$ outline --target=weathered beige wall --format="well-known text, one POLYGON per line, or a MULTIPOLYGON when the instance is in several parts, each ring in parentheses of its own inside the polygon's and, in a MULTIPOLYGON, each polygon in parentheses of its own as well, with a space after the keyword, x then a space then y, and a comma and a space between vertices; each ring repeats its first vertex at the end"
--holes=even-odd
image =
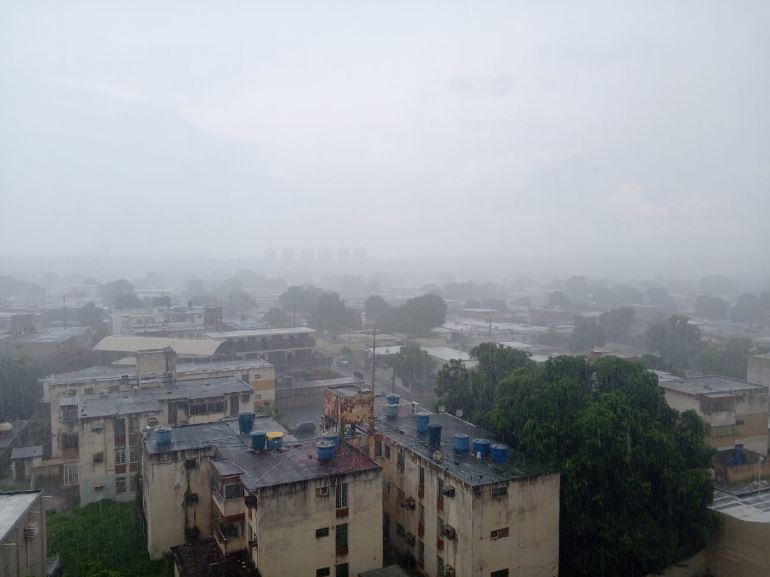
POLYGON ((328 483, 328 480, 317 480, 263 489, 257 493, 257 510, 250 510, 247 519, 252 534, 257 536, 258 546, 252 549, 252 557, 261 574, 266 576, 315 575, 318 568, 330 567, 331 575, 335 575, 335 564, 348 562, 350 576, 382 566, 382 478, 380 470, 337 477, 337 482, 348 482, 349 517, 336 518, 334 486, 330 486, 328 498, 316 497, 316 488, 328 483), (348 524, 348 556, 336 558, 335 539, 335 527, 343 523, 348 524), (316 539, 315 531, 323 527, 329 527, 329 535, 316 539))
POLYGON ((47 554, 46 521, 44 510, 43 500, 38 496, 25 515, 21 517, 0 544, 0 576, 5 577, 45 577, 47 573, 47 554), (24 528, 32 524, 36 524, 37 530, 34 538, 25 538, 24 528))
POLYGON ((169 462, 159 462, 157 456, 152 457, 143 451, 144 488, 143 499, 147 525, 148 552, 152 558, 159 558, 172 547, 185 543, 185 527, 197 527, 202 538, 210 536, 211 491, 209 486, 210 468, 208 461, 211 449, 202 449, 198 451, 186 451, 179 455, 177 460, 169 462), (188 486, 190 492, 198 496, 197 504, 184 506, 188 486), (196 467, 191 469, 185 468, 185 459, 194 459, 196 467))
POLYGON ((770 575, 770 523, 744 521, 725 514, 720 515, 721 527, 719 533, 712 541, 708 548, 708 568, 713 577, 761 577, 770 575))

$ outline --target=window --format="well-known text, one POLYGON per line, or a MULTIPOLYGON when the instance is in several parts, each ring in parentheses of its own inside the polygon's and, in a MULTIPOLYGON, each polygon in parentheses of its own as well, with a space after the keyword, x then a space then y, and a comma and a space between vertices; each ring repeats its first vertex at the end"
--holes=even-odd
POLYGON ((316 497, 319 498, 325 498, 329 496, 329 487, 327 486, 322 486, 324 487, 320 487, 316 488, 316 497))
POLYGON ((241 375, 241 379, 243 382, 248 384, 250 382, 249 375, 248 373, 245 373, 241 375))
POLYGON ((336 508, 339 509, 348 508, 348 483, 341 483, 336 485, 336 508))
POLYGON ((491 492, 491 496, 494 497, 499 497, 506 496, 507 494, 507 485, 501 485, 503 486, 492 487, 491 492))
POLYGON ((190 417, 191 416, 203 415, 215 413, 225 413, 225 406, 223 398, 212 398, 210 399, 202 399, 189 402, 188 409, 190 417))
POLYGON ((138 453, 137 446, 135 445, 131 445, 129 449, 129 462, 132 463, 136 463, 138 460, 138 453))
POLYGON ((330 567, 323 567, 325 568, 320 568, 316 570, 316 577, 329 577, 330 575, 330 567))
POLYGON ((75 421, 77 417, 77 405, 67 405, 61 407, 61 412, 60 421, 63 423, 70 423, 75 421))
POLYGON ((425 485, 425 471, 424 467, 420 466, 419 471, 419 487, 424 487, 425 485))
POLYGON ((98 452, 93 455, 93 462, 96 463, 101 463, 104 461, 104 457, 103 452, 98 452))
POLYGON ((242 520, 237 522, 225 523, 220 526, 220 530, 221 534, 224 539, 237 539, 243 536, 244 532, 244 525, 242 520))
POLYGON ((336 526, 335 531, 335 543, 337 551, 343 550, 347 550, 348 546, 348 534, 347 530, 348 528, 347 524, 341 524, 336 526))
POLYGON ((723 426, 712 426, 710 429, 710 436, 718 438, 723 437, 727 437, 735 435, 735 425, 725 425, 723 426))
POLYGON ((397 467, 402 470, 404 470, 405 466, 405 456, 403 447, 399 447, 398 453, 397 456, 397 467))
POLYGON ((156 427, 158 424, 158 419, 154 417, 151 417, 147 419, 147 426, 152 427, 156 427))
POLYGON ((78 441, 78 433, 61 433, 61 449, 77 449, 79 444, 78 441))
POLYGON ((348 563, 344 563, 336 566, 335 577, 349 577, 349 567, 348 563))
POLYGON ((122 494, 126 493, 127 487, 126 477, 117 477, 116 480, 116 494, 122 494))
POLYGON ((70 463, 64 464, 63 471, 63 475, 64 479, 63 484, 66 486, 77 485, 79 482, 78 466, 79 467, 78 463, 70 463))
POLYGON ((509 570, 507 569, 501 569, 503 570, 494 571, 490 573, 490 577, 508 577, 509 575, 509 570))
POLYGON ((390 459, 390 447, 386 443, 382 443, 384 444, 384 455, 386 459, 390 459))
POLYGON ((503 528, 491 531, 491 535, 490 536, 492 540, 495 540, 503 538, 508 536, 509 534, 509 529, 510 528, 507 527, 503 528))
POLYGON ((115 450, 115 463, 116 465, 120 465, 125 464, 125 447, 116 447, 115 450))
POLYGON ((383 452, 382 448, 384 446, 383 445, 382 441, 375 441, 374 445, 375 457, 381 457, 383 452))
POLYGON ((125 422, 123 418, 119 418, 114 420, 114 433, 116 437, 121 437, 125 436, 125 422))
POLYGON ((327 537, 329 534, 329 529, 328 527, 324 527, 322 528, 316 529, 315 535, 317 539, 320 538, 327 537))
POLYGON ((243 486, 239 483, 234 483, 232 484, 224 485, 223 490, 223 495, 225 500, 237 499, 243 496, 243 486))

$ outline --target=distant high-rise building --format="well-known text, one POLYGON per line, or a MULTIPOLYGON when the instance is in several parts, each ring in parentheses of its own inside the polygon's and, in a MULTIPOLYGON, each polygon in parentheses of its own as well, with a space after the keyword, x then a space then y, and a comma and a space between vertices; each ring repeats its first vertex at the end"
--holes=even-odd
POLYGON ((295 257, 294 250, 290 248, 284 248, 282 252, 282 261, 285 262, 293 262, 295 257))
POLYGON ((332 260, 332 251, 327 248, 321 248, 317 254, 317 258, 319 262, 328 262, 332 260))
POLYGON ((265 251, 264 260, 272 262, 276 261, 277 257, 277 253, 275 249, 271 248, 270 248, 265 251))
POLYGON ((358 248, 354 250, 353 254, 354 260, 358 261, 362 261, 367 259, 367 253, 365 249, 361 248, 358 248))
POLYGON ((342 262, 346 262, 349 261, 350 257, 350 251, 345 248, 341 248, 337 250, 337 260, 342 262))
POLYGON ((314 262, 315 258, 315 253, 313 249, 308 248, 304 248, 301 252, 301 259, 303 263, 310 263, 314 262))

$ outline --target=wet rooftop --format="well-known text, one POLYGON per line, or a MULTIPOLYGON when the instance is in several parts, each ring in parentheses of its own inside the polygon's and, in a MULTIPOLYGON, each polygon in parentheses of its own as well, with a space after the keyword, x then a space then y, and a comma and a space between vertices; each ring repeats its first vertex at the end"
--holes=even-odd
POLYGON ((37 499, 42 495, 42 491, 37 490, 35 491, 24 491, 18 492, 0 493, 0 541, 4 540, 7 535, 37 499))
POLYGON ((284 432, 282 449, 258 451, 251 450, 249 437, 238 433, 238 419, 227 419, 213 423, 172 428, 171 441, 168 445, 157 445, 157 432, 150 432, 145 441, 146 450, 150 455, 173 451, 213 447, 217 450, 211 463, 221 476, 238 475, 246 488, 252 491, 260 488, 328 477, 330 475, 338 475, 380 469, 378 465, 362 453, 343 442, 338 446, 332 459, 326 462, 318 461, 316 453, 316 439, 300 442, 270 417, 256 416, 253 430, 284 432))
MULTIPOLYGON (((377 430, 393 441, 440 467, 464 483, 473 486, 477 486, 539 475, 547 472, 544 468, 526 460, 524 456, 508 448, 508 462, 499 464, 493 463, 487 459, 479 459, 472 453, 474 439, 487 439, 493 444, 497 443, 491 433, 457 417, 446 413, 430 413, 430 422, 442 424, 440 452, 442 457, 437 460, 433 458, 436 449, 428 444, 428 433, 418 433, 416 429, 416 414, 412 414, 409 407, 401 405, 401 415, 392 420, 378 414, 377 430), (470 444, 470 452, 458 453, 453 450, 454 434, 468 434, 470 444)), ((381 408, 381 399, 378 399, 377 408, 381 408)))
POLYGON ((699 376, 701 377, 678 378, 663 380, 659 381, 660 386, 666 389, 690 395, 712 395, 716 393, 730 393, 744 391, 754 390, 758 392, 767 392, 767 388, 761 385, 754 384, 747 382, 720 376, 699 376))
POLYGON ((761 490, 740 495, 717 489, 714 494, 714 500, 711 509, 720 513, 745 521, 760 523, 770 523, 770 489, 761 490))

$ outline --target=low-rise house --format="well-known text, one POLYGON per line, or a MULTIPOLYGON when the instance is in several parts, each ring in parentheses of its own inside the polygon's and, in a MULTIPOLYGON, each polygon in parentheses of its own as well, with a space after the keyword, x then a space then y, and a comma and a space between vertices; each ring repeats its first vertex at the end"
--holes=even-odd
POLYGON ((12 450, 11 455, 11 465, 13 477, 15 481, 20 482, 30 480, 33 476, 34 469, 39 469, 43 463, 43 446, 29 446, 27 447, 19 447, 12 450))
POLYGON ((710 446, 720 451, 733 449, 738 445, 761 455, 768 455, 768 388, 764 386, 720 376, 708 376, 684 378, 673 378, 669 376, 659 380, 659 385, 664 391, 669 406, 681 412, 692 409, 705 421, 707 441, 710 446))
POLYGON ((229 358, 242 359, 249 359, 260 358, 268 360, 277 367, 306 367, 312 365, 316 331, 308 327, 294 327, 290 328, 278 328, 212 332, 206 334, 207 338, 224 341, 221 351, 229 358))

